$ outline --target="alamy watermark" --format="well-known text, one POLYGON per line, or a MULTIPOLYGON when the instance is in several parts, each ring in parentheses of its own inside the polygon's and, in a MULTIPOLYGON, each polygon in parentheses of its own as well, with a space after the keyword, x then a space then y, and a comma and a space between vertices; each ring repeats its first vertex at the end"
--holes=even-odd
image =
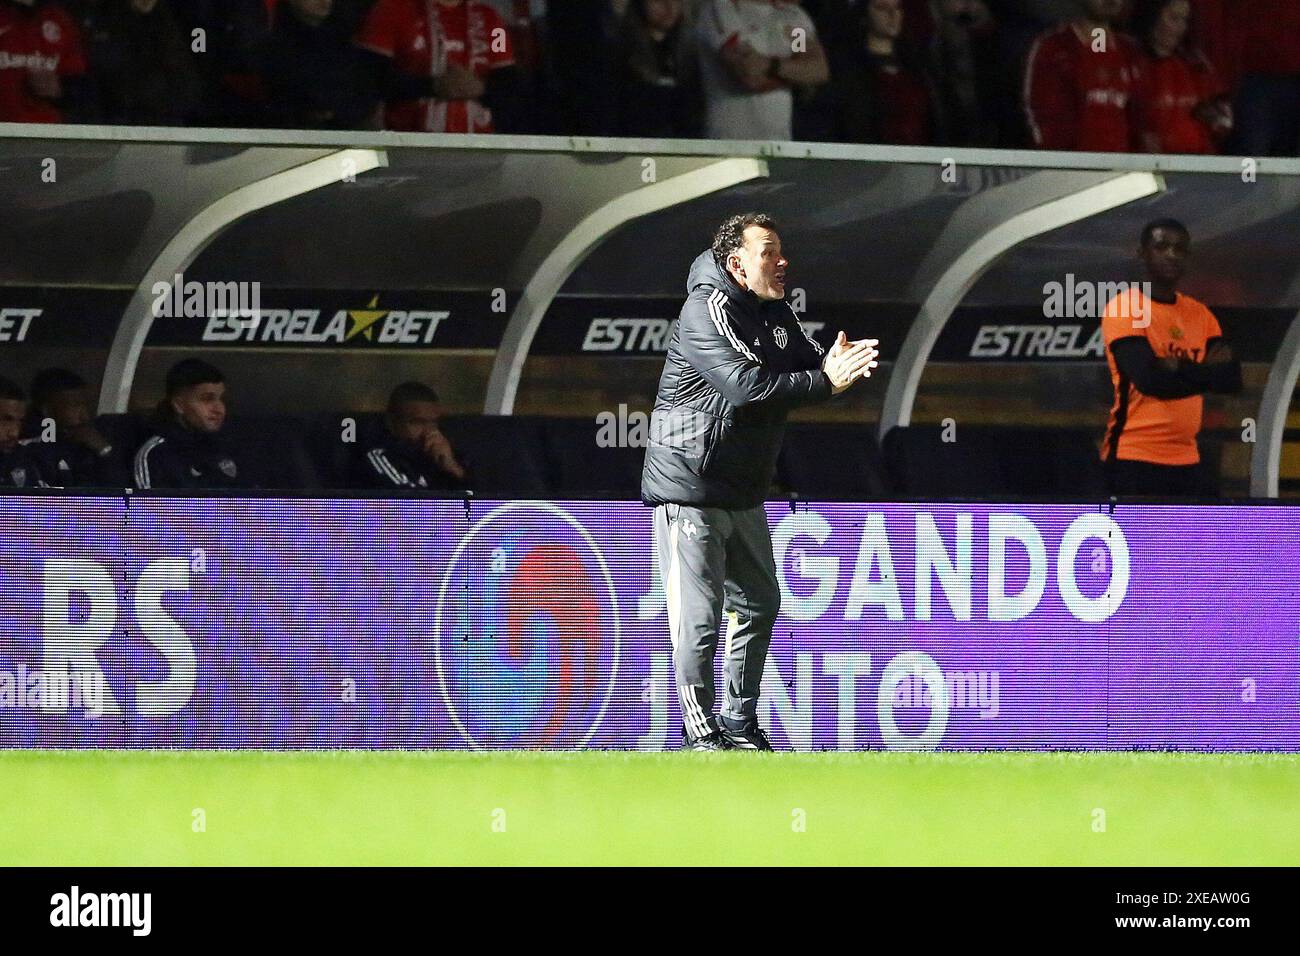
MULTIPOLYGON (((949 671, 943 673, 943 679, 947 705, 950 710, 965 709, 978 710, 980 719, 994 719, 998 716, 1000 704, 1000 676, 998 671, 949 671)), ((894 707, 911 708, 931 708, 935 703, 934 694, 929 681, 922 675, 913 674, 905 677, 896 684, 891 695, 894 707)))
POLYGON ((229 282, 186 280, 183 274, 177 272, 171 281, 161 281, 154 284, 151 291, 154 298, 151 311, 154 318, 198 318, 231 317, 246 318, 255 324, 261 317, 261 282, 229 282))
POLYGON ((688 408, 657 410, 651 414, 639 411, 629 411, 628 404, 622 403, 613 411, 602 411, 595 416, 596 434, 596 446, 602 448, 633 448, 664 447, 676 449, 697 457, 703 454, 713 430, 723 427, 715 416, 688 408))
POLYGON ((1043 314, 1045 318, 1099 319, 1113 302, 1113 313, 1119 318, 1132 320, 1134 328, 1147 328, 1152 321, 1148 304, 1151 298, 1151 282, 1096 282, 1076 279, 1073 273, 1067 273, 1064 282, 1051 281, 1043 286, 1043 314))
POLYGON ((63 713, 72 708, 82 708, 87 717, 97 717, 105 713, 106 685, 104 674, 98 670, 44 670, 19 664, 15 671, 0 671, 0 709, 27 709, 63 713))
POLYGON ((152 893, 146 892, 96 893, 83 891, 78 885, 73 885, 67 893, 55 893, 50 899, 50 926, 58 928, 127 928, 136 937, 150 936, 151 930, 152 893))

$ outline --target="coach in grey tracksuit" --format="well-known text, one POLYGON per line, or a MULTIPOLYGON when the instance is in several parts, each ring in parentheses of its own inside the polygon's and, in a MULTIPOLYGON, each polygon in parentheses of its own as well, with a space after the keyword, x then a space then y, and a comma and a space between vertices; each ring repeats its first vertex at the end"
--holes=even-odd
POLYGON ((655 404, 642 479, 642 501, 654 507, 654 542, 666 593, 677 684, 688 738, 702 749, 769 749, 756 720, 757 700, 772 629, 780 607, 780 593, 763 503, 774 474, 787 414, 793 407, 827 400, 876 367, 875 339, 848 343, 842 331, 828 353, 805 333, 783 295, 786 265, 774 223, 761 213, 733 217, 721 226, 711 249, 698 256, 690 269, 687 299, 673 330, 655 404), (715 696, 713 664, 723 606, 729 616, 726 634, 726 695, 720 725, 713 712, 715 696))

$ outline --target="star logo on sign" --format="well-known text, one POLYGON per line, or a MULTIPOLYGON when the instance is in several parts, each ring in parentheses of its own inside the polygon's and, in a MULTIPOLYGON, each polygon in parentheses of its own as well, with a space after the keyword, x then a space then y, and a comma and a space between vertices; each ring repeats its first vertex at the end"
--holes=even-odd
POLYGON ((366 310, 349 310, 349 316, 354 324, 344 341, 348 341, 360 334, 369 341, 373 341, 374 324, 388 314, 388 310, 379 310, 375 308, 378 302, 378 295, 374 295, 366 310))

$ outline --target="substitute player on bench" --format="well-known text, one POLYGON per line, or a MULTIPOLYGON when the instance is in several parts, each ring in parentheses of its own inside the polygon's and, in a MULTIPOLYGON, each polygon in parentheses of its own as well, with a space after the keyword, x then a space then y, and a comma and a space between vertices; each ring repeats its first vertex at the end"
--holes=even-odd
POLYGON ((1149 298, 1136 288, 1114 297, 1103 312, 1102 328, 1115 395, 1101 452, 1105 465, 1108 493, 1121 495, 1188 496, 1197 494, 1198 435, 1201 425, 1203 392, 1236 393, 1242 388, 1241 370, 1212 312, 1199 301, 1176 290, 1185 273, 1191 238, 1186 225, 1171 218, 1148 222, 1141 235, 1139 254, 1151 289, 1149 298))

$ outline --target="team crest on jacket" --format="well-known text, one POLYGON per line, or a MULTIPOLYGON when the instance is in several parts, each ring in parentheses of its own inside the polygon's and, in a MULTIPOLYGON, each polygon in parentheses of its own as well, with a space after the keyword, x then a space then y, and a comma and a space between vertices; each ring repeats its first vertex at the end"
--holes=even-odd
POLYGON ((773 337, 778 348, 784 349, 788 343, 788 333, 786 329, 778 326, 773 332, 773 337))

